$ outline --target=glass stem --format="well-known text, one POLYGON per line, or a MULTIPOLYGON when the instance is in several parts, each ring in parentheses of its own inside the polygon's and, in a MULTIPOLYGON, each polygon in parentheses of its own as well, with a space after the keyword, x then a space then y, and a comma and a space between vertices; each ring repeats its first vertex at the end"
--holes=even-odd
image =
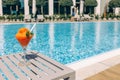
POLYGON ((27 55, 26 48, 25 46, 23 49, 24 56, 23 57, 23 58, 25 62, 27 62, 26 53, 27 55))

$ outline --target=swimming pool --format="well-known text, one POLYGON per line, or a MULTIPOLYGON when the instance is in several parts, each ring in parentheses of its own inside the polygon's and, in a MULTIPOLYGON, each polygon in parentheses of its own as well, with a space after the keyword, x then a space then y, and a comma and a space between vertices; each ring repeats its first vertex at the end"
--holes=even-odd
MULTIPOLYGON (((120 26, 120 22, 77 22, 69 23, 71 22, 65 23, 54 23, 50 22, 52 23, 41 23, 37 24, 33 32, 34 32, 34 36, 27 48, 29 50, 34 50, 39 52, 63 64, 66 64, 71 63, 76 61, 85 59, 89 57, 97 55, 111 50, 116 49, 120 47, 120 26)), ((22 48, 21 47, 15 38, 15 34, 17 33, 18 29, 25 26, 26 27, 31 28, 33 24, 1 24, 0 27, 0 53, 1 57, 3 55, 15 54, 19 52, 22 52, 22 48)))

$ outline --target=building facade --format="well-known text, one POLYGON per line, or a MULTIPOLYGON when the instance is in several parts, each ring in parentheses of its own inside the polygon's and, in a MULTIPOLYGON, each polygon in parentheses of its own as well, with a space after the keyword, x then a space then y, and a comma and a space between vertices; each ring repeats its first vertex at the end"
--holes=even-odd
MULTIPOLYGON (((64 8, 63 7, 59 5, 59 0, 46 0, 46 4, 43 8, 43 13, 46 15, 50 15, 51 16, 55 14, 64 14, 64 9, 63 11, 64 8)), ((24 0, 24 7, 23 5, 24 9, 24 15, 26 15, 33 14, 33 15, 37 13, 37 14, 41 14, 41 10, 37 7, 35 6, 36 4, 36 0, 33 0, 32 7, 29 6, 28 3, 29 0, 24 0)), ((73 0, 73 6, 69 7, 67 7, 67 14, 72 14, 72 9, 75 5, 77 7, 78 11, 79 14, 83 14, 85 10, 84 3, 85 0, 73 0)), ((110 0, 97 0, 98 5, 96 5, 98 6, 94 8, 94 14, 98 15, 102 15, 103 14, 105 10, 104 11, 105 8, 108 4, 110 0)), ((0 16, 4 15, 3 14, 2 0, 0 0, 0 16)), ((120 10, 118 7, 115 12, 117 14, 119 14, 119 10, 120 10)), ((23 4, 23 0, 21 0, 22 2, 23 4)))

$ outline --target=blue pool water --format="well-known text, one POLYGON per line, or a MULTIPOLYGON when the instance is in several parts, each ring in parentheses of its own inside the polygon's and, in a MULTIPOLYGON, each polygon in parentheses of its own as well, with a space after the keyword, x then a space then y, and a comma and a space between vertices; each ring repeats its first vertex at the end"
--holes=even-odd
MULTIPOLYGON (((75 23, 45 23, 37 24, 33 32, 34 32, 34 36, 27 48, 29 50, 34 50, 39 52, 63 64, 66 64, 71 63, 76 61, 85 59, 86 58, 100 54, 104 52, 119 48, 120 48, 120 22, 78 22, 75 23)), ((1 24, 0 27, 0 56, 4 55, 15 54, 19 52, 22 52, 22 48, 21 47, 15 38, 15 34, 16 34, 19 28, 24 27, 30 28, 34 25, 32 24, 1 24)))

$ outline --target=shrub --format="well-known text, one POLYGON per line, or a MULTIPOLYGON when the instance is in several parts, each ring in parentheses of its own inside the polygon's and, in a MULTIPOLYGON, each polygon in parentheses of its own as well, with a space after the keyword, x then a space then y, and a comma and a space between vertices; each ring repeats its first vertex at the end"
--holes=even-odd
POLYGON ((7 18, 9 20, 11 20, 11 15, 8 15, 7 18))
POLYGON ((113 20, 115 18, 115 14, 112 14, 111 17, 113 20))
POLYGON ((48 19, 51 20, 52 18, 53 17, 49 16, 48 19))
POLYGON ((16 20, 15 21, 17 20, 17 16, 16 15, 12 15, 12 20, 16 20))
POLYGON ((54 21, 55 19, 55 15, 51 16, 52 20, 54 21))
POLYGON ((106 14, 108 15, 108 18, 111 18, 112 14, 113 13, 106 14))
POLYGON ((60 19, 65 19, 65 15, 60 15, 60 19))
POLYGON ((2 16, 0 16, 0 20, 2 20, 2 16))
POLYGON ((5 17, 4 16, 0 16, 0 20, 5 20, 5 17))
POLYGON ((110 15, 107 14, 106 17, 107 21, 108 20, 110 15))
POLYGON ((19 14, 21 15, 18 15, 18 19, 21 21, 25 20, 24 19, 24 15, 23 14, 19 14))
POLYGON ((71 15, 67 15, 67 19, 71 19, 72 16, 71 15))
POLYGON ((104 17, 104 16, 103 14, 101 17, 102 21, 104 17))
POLYGON ((99 17, 98 15, 97 15, 95 15, 95 19, 97 19, 98 21, 99 17))
POLYGON ((44 15, 43 15, 45 19, 45 20, 49 19, 49 17, 44 15))
POLYGON ((116 15, 116 17, 119 21, 120 18, 120 15, 116 15))

